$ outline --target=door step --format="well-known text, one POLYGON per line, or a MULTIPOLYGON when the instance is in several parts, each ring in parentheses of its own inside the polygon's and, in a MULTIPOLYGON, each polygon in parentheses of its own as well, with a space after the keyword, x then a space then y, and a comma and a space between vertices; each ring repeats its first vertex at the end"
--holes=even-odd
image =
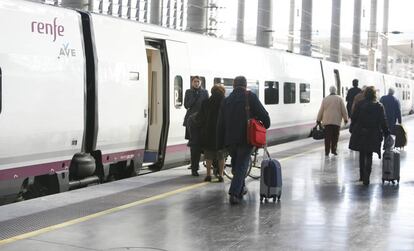
POLYGON ((151 164, 152 164, 156 163, 158 160, 158 152, 156 151, 147 151, 147 149, 144 153, 144 160, 143 158, 144 165, 148 163, 151 164))

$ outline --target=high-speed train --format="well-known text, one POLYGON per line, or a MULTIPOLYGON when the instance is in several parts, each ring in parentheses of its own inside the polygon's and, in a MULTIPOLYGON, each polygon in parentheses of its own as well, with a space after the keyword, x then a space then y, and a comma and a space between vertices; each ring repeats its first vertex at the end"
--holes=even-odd
POLYGON ((354 78, 359 79, 361 85, 375 85, 379 95, 383 95, 388 87, 394 87, 402 106, 403 113, 408 114, 412 109, 412 81, 405 79, 275 50, 178 31, 122 19, 19 0, 1 0, 0 5, 0 106, 0 195, 4 200, 60 192, 91 183, 132 176, 137 173, 144 164, 155 170, 175 166, 188 160, 190 156, 184 137, 185 129, 182 125, 186 110, 183 106, 183 92, 190 87, 191 76, 197 75, 202 77, 203 84, 208 91, 216 83, 223 83, 229 92, 234 76, 243 75, 248 79, 248 88, 257 94, 271 116, 271 126, 268 132, 268 143, 274 144, 307 136, 314 123, 322 99, 328 92, 329 86, 336 85, 340 95, 344 97, 354 78), (269 103, 264 100, 265 89, 272 85, 277 90, 269 103))

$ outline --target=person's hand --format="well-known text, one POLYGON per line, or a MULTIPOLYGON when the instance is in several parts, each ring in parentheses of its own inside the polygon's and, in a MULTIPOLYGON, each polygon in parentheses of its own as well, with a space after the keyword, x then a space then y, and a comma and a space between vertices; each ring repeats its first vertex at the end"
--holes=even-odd
POLYGON ((319 124, 317 125, 321 124, 321 121, 316 121, 316 124, 319 124))

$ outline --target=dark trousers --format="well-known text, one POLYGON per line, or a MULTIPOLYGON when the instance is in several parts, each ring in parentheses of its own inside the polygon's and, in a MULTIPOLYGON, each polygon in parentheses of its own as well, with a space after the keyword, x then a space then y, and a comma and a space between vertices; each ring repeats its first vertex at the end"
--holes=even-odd
POLYGON ((191 170, 196 171, 199 169, 199 164, 201 156, 201 150, 202 152, 201 146, 196 145, 192 145, 191 147, 190 145, 191 157, 191 170))
POLYGON ((370 172, 371 174, 372 161, 373 153, 371 152, 360 151, 359 159, 360 173, 360 177, 364 182, 368 181, 369 183, 370 172))
POLYGON ((243 189, 245 185, 245 179, 246 175, 249 165, 250 158, 252 151, 252 146, 248 145, 238 145, 230 147, 231 164, 232 166, 233 177, 229 191, 229 194, 240 197, 242 196, 243 189))
POLYGON ((339 131, 340 127, 336 125, 326 125, 325 128, 325 154, 328 155, 330 151, 331 152, 336 154, 337 150, 337 146, 339 135, 339 131))

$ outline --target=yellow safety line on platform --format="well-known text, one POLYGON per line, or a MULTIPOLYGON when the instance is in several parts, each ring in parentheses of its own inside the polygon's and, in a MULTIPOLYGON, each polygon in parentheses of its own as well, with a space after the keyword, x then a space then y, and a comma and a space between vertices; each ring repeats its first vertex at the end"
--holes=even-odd
MULTIPOLYGON (((185 192, 209 184, 209 182, 202 182, 168 192, 150 197, 130 203, 120 206, 109 209, 93 214, 61 223, 30 232, 12 237, 4 240, 0 240, 0 245, 2 245, 25 239, 32 237, 55 230, 56 230, 79 223, 102 216, 135 206, 143 204, 164 198, 183 192, 185 192)), ((284 158, 279 160, 281 162, 298 156, 307 154, 307 153, 321 149, 324 147, 319 147, 313 149, 284 158)))

